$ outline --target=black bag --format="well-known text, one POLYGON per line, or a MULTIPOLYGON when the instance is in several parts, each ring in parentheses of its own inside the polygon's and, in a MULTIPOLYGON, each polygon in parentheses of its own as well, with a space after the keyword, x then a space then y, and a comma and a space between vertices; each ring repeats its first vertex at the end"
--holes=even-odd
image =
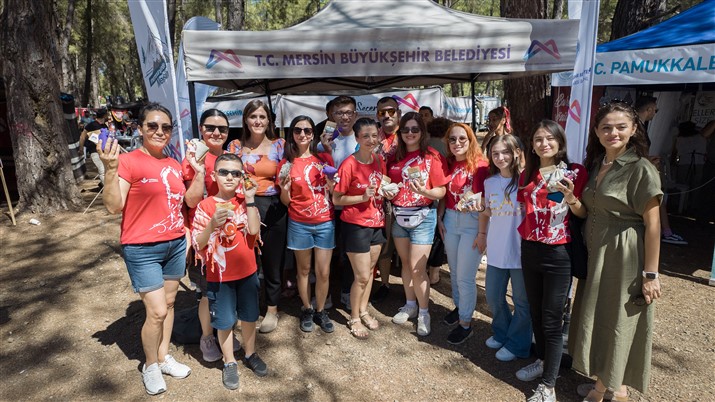
POLYGON ((202 330, 198 315, 198 305, 179 311, 175 312, 172 336, 175 342, 182 344, 199 344, 202 333, 202 330))
POLYGON ((586 279, 588 266, 588 251, 584 239, 583 230, 585 219, 578 217, 571 213, 569 215, 569 229, 571 237, 571 241, 567 247, 568 252, 571 259, 571 272, 572 276, 581 279, 586 279))

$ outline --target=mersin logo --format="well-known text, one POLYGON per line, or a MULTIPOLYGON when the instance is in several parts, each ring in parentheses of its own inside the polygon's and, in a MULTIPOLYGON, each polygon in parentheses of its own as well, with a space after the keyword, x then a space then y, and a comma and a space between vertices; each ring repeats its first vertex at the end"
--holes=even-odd
POLYGON ((231 50, 227 50, 224 52, 219 51, 215 49, 212 49, 208 60, 206 64, 206 69, 211 69, 215 65, 222 60, 224 60, 241 69, 242 68, 242 64, 240 60, 236 54, 231 50))
POLYGON ((544 51, 553 57, 558 60, 560 59, 560 54, 554 40, 552 38, 544 43, 537 40, 532 41, 532 42, 526 53, 522 59, 526 61, 538 53, 543 50, 544 51))
POLYGON ((396 100, 398 104, 402 104, 408 107, 414 111, 418 113, 420 106, 417 100, 414 96, 413 94, 409 93, 404 97, 406 98, 402 98, 396 95, 393 95, 392 98, 396 100))

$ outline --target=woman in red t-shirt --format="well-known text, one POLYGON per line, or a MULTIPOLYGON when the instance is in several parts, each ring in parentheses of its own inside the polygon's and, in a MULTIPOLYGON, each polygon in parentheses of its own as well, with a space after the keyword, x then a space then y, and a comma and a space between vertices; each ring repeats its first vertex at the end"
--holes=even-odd
POLYGON ((335 173, 333 158, 328 153, 317 153, 317 138, 314 133, 315 125, 310 117, 301 115, 293 119, 286 136, 285 158, 279 163, 276 175, 278 184, 281 188, 280 199, 288 207, 287 248, 295 253, 297 268, 297 286, 302 303, 300 329, 307 333, 313 331, 315 322, 325 333, 334 332, 334 326, 324 308, 329 289, 330 262, 335 244, 334 212, 330 193, 332 184, 327 173, 335 173), (311 267, 311 258, 315 253, 315 266, 316 282, 315 286, 316 306, 314 311, 311 305, 309 275, 311 267))
POLYGON ((446 196, 439 203, 437 225, 443 240, 450 270, 452 296, 455 307, 443 320, 449 325, 459 324, 448 334, 447 341, 451 344, 461 344, 472 334, 472 315, 475 309, 477 297, 476 276, 483 250, 478 245, 478 238, 485 235, 478 233, 479 221, 479 212, 485 210, 481 201, 484 180, 488 175, 488 165, 481 151, 478 141, 471 128, 467 124, 455 123, 447 130, 446 139, 448 146, 448 170, 451 180, 447 186, 446 196))
POLYGON ((259 100, 252 100, 243 109, 243 134, 240 140, 229 142, 228 151, 241 157, 245 171, 258 185, 255 201, 259 210, 262 224, 260 236, 260 247, 261 271, 264 277, 265 295, 267 310, 259 329, 260 334, 272 332, 278 325, 278 305, 281 295, 281 273, 284 267, 286 246, 287 210, 280 200, 280 188, 276 183, 277 164, 284 158, 285 140, 275 135, 272 115, 267 104, 259 100))
POLYGON ((571 281, 571 260, 566 247, 571 240, 568 222, 571 213, 584 218, 587 212, 579 200, 587 179, 587 171, 582 165, 569 163, 564 129, 557 123, 550 120, 542 120, 531 133, 525 153, 526 167, 520 178, 517 200, 525 205, 524 219, 518 229, 522 239, 521 248, 522 269, 527 297, 530 307, 536 349, 537 361, 516 372, 516 377, 523 381, 531 381, 539 377, 543 379, 534 394, 538 400, 555 400, 554 389, 563 351, 562 320, 566 300, 571 281))
POLYGON ((429 138, 423 121, 419 113, 411 112, 404 115, 400 121, 400 130, 396 154, 388 163, 388 175, 392 182, 399 186, 398 192, 391 200, 395 217, 392 228, 392 236, 402 263, 402 278, 407 302, 392 319, 394 323, 401 324, 417 316, 417 335, 425 336, 432 332, 428 308, 430 287, 426 270, 426 265, 433 241, 436 225, 436 210, 433 206, 434 201, 444 197, 450 178, 446 171, 446 160, 438 151, 428 146, 429 138))
POLYGON ((370 335, 368 330, 376 330, 379 325, 376 319, 369 314, 368 305, 372 282, 373 268, 377 262, 382 246, 386 242, 384 231, 383 193, 380 188, 385 170, 385 163, 374 151, 380 143, 376 121, 369 118, 360 118, 352 127, 360 148, 347 158, 339 167, 333 197, 334 204, 344 206, 341 216, 341 230, 345 241, 344 247, 354 272, 354 280, 350 291, 351 317, 348 323, 352 335, 360 339, 365 339, 370 335))
MULTIPOLYGON (((141 110, 138 119, 143 140, 140 148, 120 156, 116 139, 105 149, 103 144, 98 144, 97 150, 105 168, 104 205, 110 213, 122 213, 121 238, 123 257, 135 292, 139 293, 146 310, 146 319, 142 328, 142 344, 146 361, 141 373, 147 393, 154 395, 165 391, 167 387, 161 374, 167 374, 177 378, 184 378, 191 373, 190 368, 178 362, 168 353, 173 324, 174 311, 173 307, 180 280, 184 275, 186 250, 185 230, 182 209, 186 188, 180 164, 162 153, 169 141, 173 130, 172 114, 164 107, 156 103, 150 103, 141 110)), ((204 167, 191 158, 190 162, 197 172, 203 172, 204 167)), ((190 187, 201 186, 204 177, 197 175, 190 187)))

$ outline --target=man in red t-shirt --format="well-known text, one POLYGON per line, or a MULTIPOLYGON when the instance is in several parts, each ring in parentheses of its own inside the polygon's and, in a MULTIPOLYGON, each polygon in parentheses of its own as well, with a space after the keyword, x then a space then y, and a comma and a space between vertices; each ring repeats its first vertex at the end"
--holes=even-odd
POLYGON ((260 229, 260 217, 254 199, 258 186, 251 179, 249 188, 244 188, 243 166, 239 156, 232 154, 223 154, 217 158, 213 177, 218 186, 218 193, 205 199, 198 204, 192 227, 192 244, 204 263, 212 327, 217 329, 219 343, 223 354, 224 364, 222 376, 224 386, 229 389, 237 389, 239 385, 238 371, 233 348, 233 327, 239 318, 242 322, 242 334, 245 353, 244 364, 259 376, 267 375, 267 366, 255 351, 256 322, 259 316, 259 285, 256 262, 253 251, 255 241, 260 229), (245 189, 242 193, 235 191, 240 187, 245 189))
MULTIPOLYGON (((393 97, 384 97, 378 100, 376 110, 376 116, 381 125, 379 135, 381 143, 377 153, 382 156, 385 163, 394 156, 397 148, 397 137, 401 115, 401 111, 397 102, 393 97)), ((385 213, 385 233, 387 240, 385 247, 383 247, 378 263, 381 281, 381 286, 373 293, 372 302, 379 302, 388 296, 389 292, 389 278, 392 261, 395 251, 394 243, 392 239, 391 232, 393 217, 391 213, 385 213)))

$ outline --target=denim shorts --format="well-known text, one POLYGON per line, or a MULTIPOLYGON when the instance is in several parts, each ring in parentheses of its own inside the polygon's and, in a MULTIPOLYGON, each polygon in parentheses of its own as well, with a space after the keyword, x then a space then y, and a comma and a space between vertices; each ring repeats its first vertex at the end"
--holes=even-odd
POLYGON ((122 245, 123 256, 133 288, 136 293, 147 293, 162 288, 165 280, 179 280, 184 276, 186 265, 186 237, 182 236, 177 239, 155 243, 122 245))
POLYGON ((245 278, 238 280, 226 282, 207 282, 207 296, 209 303, 210 318, 212 327, 218 330, 227 330, 232 328, 237 320, 248 322, 256 322, 259 317, 259 290, 260 284, 258 279, 257 272, 245 278))
POLYGON ((289 218, 287 228, 287 248, 291 250, 309 250, 314 248, 325 249, 335 249, 335 224, 333 220, 317 224, 312 224, 297 222, 289 218))
POLYGON ((434 237, 436 226, 436 208, 431 208, 424 220, 415 228, 407 229, 399 225, 396 220, 393 221, 392 230, 392 238, 409 238, 411 244, 422 245, 433 245, 434 237))

